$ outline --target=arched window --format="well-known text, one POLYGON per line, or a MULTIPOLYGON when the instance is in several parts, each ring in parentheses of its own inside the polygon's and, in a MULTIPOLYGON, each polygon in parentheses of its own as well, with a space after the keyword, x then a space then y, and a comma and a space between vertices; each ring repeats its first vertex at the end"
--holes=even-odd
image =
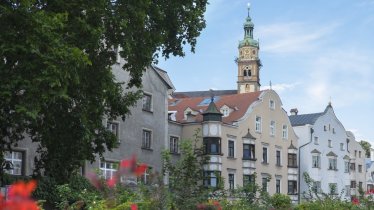
POLYGON ((243 73, 244 76, 247 76, 247 70, 244 70, 243 73))

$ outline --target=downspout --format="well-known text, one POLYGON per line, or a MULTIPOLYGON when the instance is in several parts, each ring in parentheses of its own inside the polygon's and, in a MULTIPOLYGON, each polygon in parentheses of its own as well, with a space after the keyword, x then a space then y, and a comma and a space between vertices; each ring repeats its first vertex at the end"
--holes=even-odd
POLYGON ((311 143, 312 142, 312 138, 314 131, 314 129, 312 128, 310 128, 310 141, 299 147, 298 154, 298 165, 299 163, 298 172, 298 192, 299 190, 298 197, 298 202, 300 205, 300 189, 301 177, 300 173, 301 171, 300 162, 301 152, 301 148, 311 143))

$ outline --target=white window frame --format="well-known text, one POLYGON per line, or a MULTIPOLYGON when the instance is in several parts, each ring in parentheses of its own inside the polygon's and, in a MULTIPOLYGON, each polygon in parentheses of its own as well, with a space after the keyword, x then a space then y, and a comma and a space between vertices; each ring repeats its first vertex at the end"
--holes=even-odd
POLYGON ((263 132, 262 131, 262 120, 261 116, 256 116, 255 119, 255 131, 259 133, 263 132))
POLYGON ((343 151, 344 151, 344 143, 340 143, 340 150, 343 151))
POLYGON ((170 153, 175 154, 179 154, 179 148, 180 150, 179 146, 180 145, 179 143, 179 138, 180 140, 179 136, 171 135, 169 137, 169 149, 170 153))
POLYGON ((276 123, 273 119, 271 122, 270 120, 270 136, 274 137, 276 132, 276 123))
POLYGON ((228 152, 227 150, 228 157, 235 158, 236 156, 236 150, 235 152, 236 148, 236 144, 235 140, 231 139, 228 139, 228 146, 227 144, 228 148, 227 146, 228 152), (229 156, 230 151, 229 142, 233 142, 233 156, 229 156))
POLYGON ((337 167, 337 158, 335 157, 329 157, 328 160, 328 170, 338 170, 337 167), (332 166, 331 164, 332 162, 332 166), (330 167, 331 166, 333 167, 330 167))
POLYGON ((269 163, 269 147, 267 146, 262 146, 262 163, 267 164, 269 163), (264 156, 264 148, 266 148, 266 161, 265 163, 264 156))
POLYGON ((280 149, 276 149, 276 153, 279 152, 279 165, 278 165, 277 161, 278 163, 277 158, 277 154, 275 155, 276 159, 275 163, 276 161, 276 166, 283 166, 282 165, 282 150, 280 149))
MULTIPOLYGON (((13 152, 7 151, 6 150, 3 157, 5 161, 8 161, 12 163, 13 167, 13 169, 9 170, 4 170, 5 173, 13 175, 22 175, 23 169, 23 162, 24 152, 22 151, 11 151, 13 152)), ((0 170, 2 170, 1 168, 0 170)))
POLYGON ((153 112, 153 96, 152 94, 147 92, 143 92, 142 103, 142 110, 144 111, 153 112), (149 106, 148 103, 148 101, 149 102, 149 106), (149 101, 148 100, 149 97, 149 101))
POLYGON ((345 173, 349 173, 350 169, 350 165, 349 161, 344 161, 344 168, 345 166, 344 171, 345 173))
POLYGON ((101 175, 104 179, 108 179, 113 178, 113 177, 118 170, 118 168, 116 170, 114 163, 115 164, 118 166, 119 162, 115 161, 108 161, 100 160, 99 163, 99 167, 101 174, 101 175), (109 178, 108 176, 109 174, 109 178))
POLYGON ((319 139, 316 135, 314 138, 314 143, 315 145, 319 145, 319 139))
POLYGON ((119 143, 120 141, 119 135, 120 133, 120 123, 117 121, 107 121, 106 129, 108 130, 116 136, 118 140, 119 143))
POLYGON ((312 154, 312 168, 320 168, 321 166, 321 155, 319 154, 312 154))
POLYGON ((328 140, 328 147, 332 148, 332 140, 328 140))
POLYGON ((282 192, 282 188, 281 179, 280 178, 276 178, 276 183, 275 181, 276 185, 275 188, 276 192, 275 190, 276 193, 281 193, 282 192), (279 181, 279 192, 277 192, 277 181, 279 181))
POLYGON ((223 114, 222 117, 226 117, 229 116, 230 112, 230 108, 227 106, 225 105, 221 107, 220 112, 223 114))
POLYGON ((284 139, 288 139, 288 126, 286 125, 282 125, 282 138, 284 139))
POLYGON ((235 173, 228 173, 228 179, 229 189, 231 190, 235 189, 235 173), (231 182, 230 178, 230 176, 231 174, 233 179, 232 180, 233 184, 232 182, 232 189, 231 187, 230 180, 231 182))
POLYGON ((152 130, 144 128, 142 130, 142 148, 145 149, 150 149, 152 148, 152 144, 153 134, 152 130), (148 141, 149 141, 148 143, 146 138, 145 140, 145 133, 149 133, 148 141))

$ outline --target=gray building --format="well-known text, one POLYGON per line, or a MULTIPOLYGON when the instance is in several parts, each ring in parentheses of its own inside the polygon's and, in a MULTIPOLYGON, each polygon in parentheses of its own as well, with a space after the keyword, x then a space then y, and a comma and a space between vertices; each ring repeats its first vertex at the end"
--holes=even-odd
MULTIPOLYGON (((86 162, 82 171, 84 173, 100 169, 105 178, 110 178, 114 173, 119 162, 123 159, 127 159, 136 154, 138 162, 146 163, 153 172, 162 170, 161 151, 168 147, 168 122, 167 124, 168 113, 167 109, 169 96, 174 91, 174 87, 167 74, 167 72, 155 66, 150 66, 145 71, 142 78, 142 82, 143 98, 138 101, 135 106, 131 108, 131 114, 126 117, 124 122, 121 117, 113 121, 109 121, 103 118, 103 124, 118 137, 119 146, 111 152, 105 152, 103 160, 97 156, 96 161, 92 163, 86 162)), ((25 140, 19 142, 17 147, 13 148, 13 152, 6 152, 4 158, 13 163, 14 169, 7 171, 7 174, 28 176, 32 174, 35 167, 34 162, 34 158, 36 154, 37 144, 31 142, 30 138, 26 137, 25 140)), ((114 65, 112 69, 117 81, 126 83, 130 79, 128 72, 122 70, 121 67, 123 62, 114 65)), ((143 178, 147 180, 147 174, 151 171, 147 171, 143 178)))

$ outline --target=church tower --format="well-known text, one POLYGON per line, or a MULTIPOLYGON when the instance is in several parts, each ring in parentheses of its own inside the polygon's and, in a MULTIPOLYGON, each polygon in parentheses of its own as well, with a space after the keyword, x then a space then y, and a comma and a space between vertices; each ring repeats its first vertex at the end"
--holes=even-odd
POLYGON ((238 66, 238 93, 246 93, 258 91, 260 90, 260 82, 259 73, 261 64, 259 57, 258 58, 259 52, 259 42, 253 39, 253 33, 254 25, 249 14, 250 8, 248 4, 248 15, 244 24, 244 39, 239 42, 238 51, 239 49, 239 56, 236 61, 238 66))

